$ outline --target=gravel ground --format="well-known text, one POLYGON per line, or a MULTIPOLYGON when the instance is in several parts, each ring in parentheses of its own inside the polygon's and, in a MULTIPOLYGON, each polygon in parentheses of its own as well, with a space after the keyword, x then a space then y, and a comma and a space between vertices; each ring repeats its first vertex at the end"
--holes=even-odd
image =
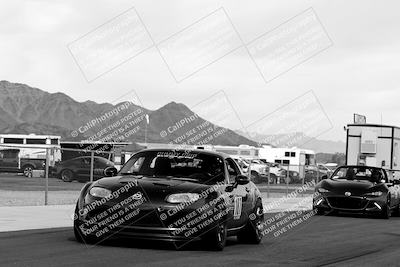
MULTIPOLYGON (((45 191, 10 191, 0 190, 0 206, 37 206, 44 205, 45 199, 45 191)), ((49 191, 48 196, 48 205, 58 205, 75 204, 78 197, 80 191, 49 191)), ((283 197, 287 194, 281 193, 270 193, 269 198, 274 198, 274 199, 283 197)), ((267 193, 262 192, 263 199, 264 204, 268 203, 267 193)), ((311 195, 304 194, 303 196, 299 194, 298 198, 307 197, 311 197, 311 195)))
MULTIPOLYGON (((0 174, 0 206, 33 206, 44 205, 45 199, 45 179, 41 178, 27 178, 21 175, 9 174, 0 174)), ((48 203, 51 205, 55 205, 74 204, 84 183, 75 182, 67 183, 55 178, 49 178, 49 188, 48 203)), ((278 198, 286 196, 286 193, 291 193, 302 185, 289 185, 288 189, 285 185, 270 185, 268 190, 267 185, 263 184, 258 185, 262 193, 264 201, 268 198, 278 198)), ((307 197, 311 193, 313 189, 298 194, 297 197, 307 197)))
MULTIPOLYGON (((10 191, 0 190, 0 206, 33 206, 44 205, 45 201, 45 195, 44 191, 10 191)), ((79 195, 79 191, 49 191, 48 196, 48 204, 53 205, 74 204, 79 195)))

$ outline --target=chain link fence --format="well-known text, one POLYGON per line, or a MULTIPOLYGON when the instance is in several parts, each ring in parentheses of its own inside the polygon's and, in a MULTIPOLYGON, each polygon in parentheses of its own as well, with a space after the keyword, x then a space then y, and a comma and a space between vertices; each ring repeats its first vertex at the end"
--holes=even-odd
MULTIPOLYGON (((19 158, 17 153, 11 153, 19 150, 18 146, 9 146, 0 144, 0 196, 0 206, 47 205, 74 204, 84 183, 96 180, 107 175, 106 171, 116 173, 125 162, 135 153, 142 148, 138 148, 134 151, 125 151, 123 147, 105 150, 98 147, 86 147, 85 149, 65 148, 58 146, 47 145, 40 148, 42 152, 31 158, 19 158)), ((314 185, 323 179, 328 178, 330 173, 323 172, 313 165, 269 165, 267 163, 260 166, 252 165, 243 171, 247 173, 263 194, 263 198, 272 198, 286 196, 292 192, 304 187, 301 191, 301 196, 312 194, 314 185)), ((31 148, 23 145, 24 149, 31 148)), ((37 145, 31 149, 38 149, 37 145)))
POLYGON ((107 171, 115 174, 119 169, 130 157, 135 151, 123 151, 123 149, 109 150, 111 151, 98 150, 63 148, 56 146, 47 145, 43 146, 21 146, 0 144, 0 206, 19 206, 42 205, 51 205, 74 204, 84 183, 96 180, 107 175, 107 171), (27 158, 25 153, 23 158, 18 151, 29 149, 36 151, 27 158))
POLYGON ((302 187, 306 189, 301 190, 302 194, 312 194, 314 189, 314 185, 324 179, 328 178, 331 174, 331 172, 321 171, 317 165, 279 165, 279 167, 271 164, 269 167, 267 162, 264 167, 250 165, 247 170, 244 170, 250 178, 264 194, 264 197, 279 197, 287 195, 296 190, 302 187))

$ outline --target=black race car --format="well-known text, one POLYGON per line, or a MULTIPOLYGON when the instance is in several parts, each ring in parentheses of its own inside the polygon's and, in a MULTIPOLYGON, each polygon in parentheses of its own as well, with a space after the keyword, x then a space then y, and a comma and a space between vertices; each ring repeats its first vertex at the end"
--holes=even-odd
POLYGON ((385 170, 381 168, 362 166, 343 166, 336 169, 330 178, 323 180, 316 185, 313 202, 313 206, 317 214, 323 214, 327 211, 332 212, 347 212, 367 214, 376 214, 383 218, 389 218, 392 212, 399 216, 399 205, 400 201, 399 194, 399 180, 389 182, 387 174, 385 170))
POLYGON ((201 240, 206 241, 208 247, 217 250, 222 250, 225 245, 227 236, 236 235, 239 241, 258 244, 262 240, 261 227, 263 219, 263 210, 261 194, 255 185, 250 181, 248 177, 243 175, 235 161, 226 154, 197 150, 148 149, 137 153, 123 166, 117 176, 103 178, 95 182, 86 184, 83 188, 76 206, 74 225, 74 231, 77 241, 92 243, 100 242, 110 237, 125 236, 140 239, 147 239, 171 241, 179 248, 192 241, 201 240))

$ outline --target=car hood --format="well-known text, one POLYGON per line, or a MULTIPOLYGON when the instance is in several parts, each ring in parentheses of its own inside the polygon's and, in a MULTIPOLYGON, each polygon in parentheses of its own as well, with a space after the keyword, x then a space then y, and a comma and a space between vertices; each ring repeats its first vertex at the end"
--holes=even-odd
POLYGON ((321 182, 319 187, 325 188, 326 189, 334 193, 338 193, 341 194, 346 192, 350 192, 356 195, 358 194, 362 194, 375 190, 383 190, 385 189, 385 185, 381 183, 379 184, 364 180, 355 180, 333 179, 326 179, 321 182))

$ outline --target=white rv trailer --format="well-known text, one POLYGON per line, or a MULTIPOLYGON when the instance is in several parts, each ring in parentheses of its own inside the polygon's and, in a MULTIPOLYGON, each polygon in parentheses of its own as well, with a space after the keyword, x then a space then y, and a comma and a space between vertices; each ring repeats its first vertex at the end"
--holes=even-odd
POLYGON ((45 158, 46 154, 46 148, 57 148, 59 149, 53 153, 55 154, 51 156, 54 161, 61 159, 61 154, 59 150, 60 146, 60 142, 61 136, 46 135, 26 134, 0 134, 0 149, 19 148, 19 156, 23 158, 45 158))
POLYGON ((42 168, 46 158, 46 148, 56 148, 50 150, 49 161, 50 166, 53 166, 55 162, 61 159, 60 142, 61 137, 59 136, 48 135, 22 134, 0 134, 0 171, 8 171, 13 172, 22 170, 26 176, 34 169, 42 168))
POLYGON ((385 169, 400 170, 400 128, 393 126, 374 124, 348 124, 347 127, 346 150, 346 165, 363 165, 381 167, 385 169))

